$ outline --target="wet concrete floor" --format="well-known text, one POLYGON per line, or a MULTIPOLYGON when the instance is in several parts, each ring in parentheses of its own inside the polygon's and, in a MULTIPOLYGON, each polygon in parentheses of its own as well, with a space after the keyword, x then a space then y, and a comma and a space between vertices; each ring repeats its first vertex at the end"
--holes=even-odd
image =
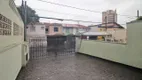
POLYGON ((56 56, 52 55, 48 57, 32 60, 28 63, 26 67, 21 70, 17 78, 17 80, 142 80, 142 70, 138 69, 136 69, 126 66, 108 61, 104 60, 98 58, 85 55, 79 54, 70 55, 68 54, 69 55, 64 55, 56 56))

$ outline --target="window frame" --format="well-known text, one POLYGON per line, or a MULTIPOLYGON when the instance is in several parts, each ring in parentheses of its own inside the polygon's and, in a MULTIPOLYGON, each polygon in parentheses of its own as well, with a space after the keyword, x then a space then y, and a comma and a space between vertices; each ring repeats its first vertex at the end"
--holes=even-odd
POLYGON ((0 35, 7 36, 13 35, 11 34, 12 30, 11 32, 12 29, 12 24, 11 26, 12 22, 12 21, 6 17, 4 15, 0 14, 0 35))
POLYGON ((56 27, 54 27, 54 32, 59 32, 59 27, 54 26, 56 27))

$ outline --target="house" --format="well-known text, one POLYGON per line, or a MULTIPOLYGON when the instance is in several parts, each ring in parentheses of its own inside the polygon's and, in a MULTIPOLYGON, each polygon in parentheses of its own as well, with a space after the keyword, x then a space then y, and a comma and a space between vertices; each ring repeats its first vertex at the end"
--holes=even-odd
POLYGON ((105 41, 115 42, 120 43, 126 43, 126 29, 122 26, 119 24, 115 22, 111 23, 113 22, 111 22, 106 24, 105 23, 98 25, 99 30, 102 32, 104 32, 104 31, 110 34, 112 35, 110 35, 105 37, 105 41))
POLYGON ((62 24, 56 23, 44 23, 45 27, 46 27, 45 31, 46 35, 63 35, 62 24))
POLYGON ((63 33, 66 35, 70 35, 71 34, 76 35, 76 34, 89 31, 90 28, 86 26, 77 24, 62 24, 63 28, 63 33))
POLYGON ((124 27, 119 24, 115 22, 111 22, 106 24, 105 23, 99 24, 98 27, 100 31, 113 31, 117 30, 126 29, 124 27))
POLYGON ((98 29, 98 25, 89 25, 88 27, 91 29, 88 31, 93 32, 100 32, 99 27, 98 29))
POLYGON ((127 38, 126 33, 126 29, 122 26, 115 22, 111 23, 113 22, 110 22, 106 24, 104 23, 97 25, 90 25, 89 28, 90 26, 90 31, 88 32, 105 32, 111 35, 101 36, 101 35, 97 37, 101 37, 99 38, 103 37, 102 38, 104 37, 105 39, 104 40, 108 42, 113 42, 122 43, 126 43, 126 36, 127 38))
POLYGON ((111 34, 111 35, 105 37, 105 41, 108 41, 120 43, 126 43, 127 41, 126 29, 122 29, 118 30, 112 31, 107 32, 111 34))
POLYGON ((114 31, 118 30, 125 29, 124 27, 119 24, 115 22, 111 22, 106 24, 104 23, 96 25, 91 25, 87 27, 90 27, 90 31, 95 32, 99 32, 110 31, 114 31))
POLYGON ((44 24, 42 23, 29 23, 31 24, 27 25, 26 31, 27 29, 27 36, 45 36, 45 28, 46 28, 44 24))
POLYGON ((46 26, 42 23, 29 23, 31 24, 27 25, 26 31, 27 35, 27 39, 29 43, 30 41, 29 47, 30 45, 30 47, 35 45, 39 43, 41 44, 39 45, 45 45, 46 47, 47 42, 45 28, 46 30, 46 26))

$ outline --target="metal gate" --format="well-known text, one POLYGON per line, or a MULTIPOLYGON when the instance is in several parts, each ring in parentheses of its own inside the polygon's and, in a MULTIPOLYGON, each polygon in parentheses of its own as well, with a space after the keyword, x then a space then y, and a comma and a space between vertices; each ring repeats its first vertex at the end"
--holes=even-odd
POLYGON ((58 36, 48 36, 45 38, 38 37, 32 38, 31 37, 29 41, 30 47, 30 60, 36 59, 45 58, 53 56, 61 56, 70 55, 74 55, 75 51, 75 36, 71 35, 67 36, 62 36, 56 35, 58 36))

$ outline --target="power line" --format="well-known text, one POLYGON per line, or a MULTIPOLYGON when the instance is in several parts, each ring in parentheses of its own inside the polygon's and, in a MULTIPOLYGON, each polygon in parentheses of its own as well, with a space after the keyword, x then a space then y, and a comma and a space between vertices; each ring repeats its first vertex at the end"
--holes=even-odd
MULTIPOLYGON (((33 9, 42 11, 46 11, 55 13, 59 14, 72 15, 85 16, 83 15, 76 14, 64 13, 58 12, 50 10, 43 9, 31 8, 33 9)), ((82 21, 76 20, 74 21, 78 22, 77 21, 81 22, 82 21)), ((103 23, 101 22, 97 22, 98 23, 103 23)), ((125 24, 120 24, 123 25, 127 25, 125 24)), ((41 18, 43 18, 42 16, 41 18)), ((71 20, 73 20, 72 18, 71 20)), ((89 22, 88 20, 87 22, 89 22)), ((86 17, 87 17, 87 16, 86 15, 86 17)), ((48 18, 49 20, 49 17, 48 18)), ((51 18, 51 17, 50 16, 50 18, 51 18)), ((52 16, 52 18, 53 18, 53 17, 52 16)), ((46 17, 46 19, 47 19, 47 18, 46 17)), ((57 19, 57 18, 56 17, 56 19, 57 19)), ((59 19, 59 18, 58 17, 58 19, 59 19)), ((132 18, 131 17, 131 19, 132 19, 132 18)), ((60 18, 60 20, 61 20, 61 19, 60 18)), ((66 19, 65 18, 65 20, 66 20, 66 19)), ((83 20, 83 22, 84 22, 84 21, 83 20)), ((86 22, 86 21, 85 20, 85 22, 86 22)), ((92 24, 92 21, 91 22, 92 24)), ((95 23, 96 23, 96 22, 95 22, 95 23)))
MULTIPOLYGON (((101 13, 102 15, 102 12, 101 11, 97 11, 86 9, 76 7, 63 4, 53 2, 41 0, 37 0, 39 1, 47 3, 56 5, 60 6, 67 7, 80 10, 87 11, 95 13, 101 13)), ((136 16, 124 15, 118 14, 116 14, 120 16, 133 17, 138 17, 136 16)))
POLYGON ((45 17, 39 16, 39 18, 51 19, 55 20, 64 21, 70 21, 77 22, 81 22, 94 23, 101 23, 103 22, 98 22, 90 21, 80 20, 68 19, 59 18, 49 17, 45 17))
POLYGON ((82 15, 77 14, 65 13, 54 11, 42 9, 32 8, 32 9, 41 11, 50 12, 58 14, 68 15, 77 16, 87 17, 88 16, 82 15))
MULTIPOLYGON (((91 23, 95 23, 102 24, 102 22, 87 21, 81 20, 69 19, 58 18, 52 17, 45 17, 39 16, 39 18, 50 19, 62 21, 69 21, 78 22, 91 23)), ((125 24, 119 24, 122 25, 127 25, 125 24)))
MULTIPOLYGON (((41 9, 33 8, 32 9, 41 11, 50 12, 58 14, 68 15, 77 16, 88 17, 88 16, 76 14, 66 13, 59 12, 50 10, 45 9, 41 9)), ((132 19, 136 19, 136 17, 134 18, 135 17, 131 18, 133 17, 128 17, 126 18, 132 19)))
POLYGON ((72 8, 81 10, 93 12, 97 13, 101 13, 103 12, 96 11, 85 9, 75 7, 63 4, 51 2, 42 0, 37 0, 39 1, 48 3, 60 6, 72 8))

